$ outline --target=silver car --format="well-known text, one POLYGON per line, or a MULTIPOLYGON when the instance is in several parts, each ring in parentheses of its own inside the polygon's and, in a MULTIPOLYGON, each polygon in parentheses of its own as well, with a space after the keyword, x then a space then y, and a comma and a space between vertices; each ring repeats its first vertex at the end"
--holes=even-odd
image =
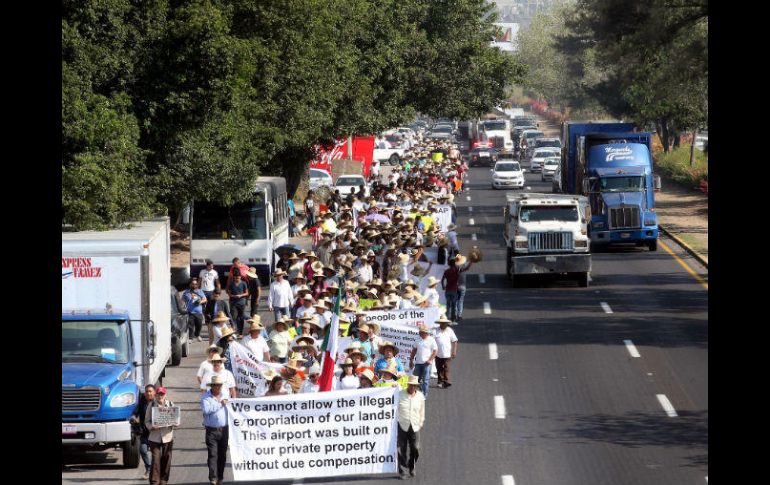
POLYGON ((551 157, 545 159, 543 163, 541 175, 541 181, 551 180, 554 176, 554 174, 558 168, 560 164, 560 158, 556 157, 551 157))
POLYGON ((314 191, 323 186, 328 186, 330 187, 334 185, 332 176, 327 172, 323 170, 318 169, 310 168, 309 177, 309 184, 310 190, 314 191))

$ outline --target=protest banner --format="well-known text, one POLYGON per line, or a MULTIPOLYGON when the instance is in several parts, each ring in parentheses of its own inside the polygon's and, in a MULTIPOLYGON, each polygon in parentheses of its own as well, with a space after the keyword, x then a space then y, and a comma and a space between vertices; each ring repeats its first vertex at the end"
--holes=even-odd
POLYGON ((447 232, 448 227, 451 222, 451 216, 452 214, 451 205, 447 204, 440 204, 442 205, 437 205, 435 210, 432 215, 434 221, 441 232, 447 232))
POLYGON ((393 324, 417 327, 424 324, 431 328, 439 326, 435 322, 439 316, 439 309, 434 307, 428 308, 416 308, 405 310, 366 311, 366 318, 368 321, 382 325, 386 323, 393 324))
POLYGON ((397 420, 398 390, 392 386, 366 389, 346 390, 251 399, 234 399, 228 403, 229 447, 235 481, 251 481, 397 473, 397 420))
POLYGON ((279 371, 283 366, 280 364, 265 362, 259 362, 248 347, 244 346, 240 342, 234 341, 229 346, 231 359, 232 371, 236 383, 237 395, 243 397, 259 397, 263 396, 267 389, 267 382, 262 374, 269 368, 279 371))
POLYGON ((152 406, 152 425, 155 426, 165 427, 170 426, 179 426, 181 417, 181 408, 177 406, 164 407, 152 406))
POLYGON ((382 323, 380 327, 380 336, 383 341, 389 341, 394 343, 399 350, 396 358, 400 360, 405 370, 409 370, 409 360, 411 349, 417 346, 421 340, 417 326, 403 325, 387 323, 382 323))

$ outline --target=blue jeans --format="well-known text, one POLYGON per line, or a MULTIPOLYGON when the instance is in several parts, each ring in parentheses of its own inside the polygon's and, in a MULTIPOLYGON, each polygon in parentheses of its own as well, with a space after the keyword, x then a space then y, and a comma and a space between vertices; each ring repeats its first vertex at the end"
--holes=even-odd
POLYGON ((420 384, 420 389, 426 398, 427 398, 430 379, 431 363, 425 363, 423 364, 415 364, 413 372, 413 375, 418 376, 420 384))
POLYGON ((289 315, 289 307, 274 307, 274 316, 275 320, 273 321, 277 321, 284 315, 289 315))
POLYGON ((149 472, 152 462, 152 457, 151 452, 149 448, 149 442, 148 438, 142 437, 140 440, 140 455, 145 465, 147 471, 149 472))
POLYGON ((458 292, 452 292, 446 291, 445 294, 446 300, 447 314, 447 318, 453 321, 457 318, 457 312, 458 292))
POLYGON ((460 285, 458 288, 456 305, 457 317, 462 317, 464 301, 464 299, 466 292, 466 287, 460 285))

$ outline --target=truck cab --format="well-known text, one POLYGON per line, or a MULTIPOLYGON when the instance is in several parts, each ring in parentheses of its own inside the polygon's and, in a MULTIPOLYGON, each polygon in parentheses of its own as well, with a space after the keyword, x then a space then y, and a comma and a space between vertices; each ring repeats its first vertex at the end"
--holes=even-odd
POLYGON ((528 193, 530 194, 509 194, 504 209, 504 237, 507 246, 506 269, 507 276, 516 284, 522 275, 558 274, 570 276, 577 280, 580 286, 588 287, 591 266, 590 243, 587 233, 587 226, 590 219, 590 209, 587 197, 574 195, 528 193))
POLYGON ((150 363, 155 356, 154 341, 150 338, 145 349, 135 349, 133 336, 138 330, 147 336, 154 335, 151 322, 143 331, 135 324, 133 329, 127 310, 100 309, 74 310, 62 313, 62 445, 86 447, 101 450, 113 447, 117 443, 121 445, 125 467, 132 468, 138 465, 139 437, 133 434, 129 420, 139 401, 142 368, 136 360, 136 352, 145 352, 144 362, 150 363))

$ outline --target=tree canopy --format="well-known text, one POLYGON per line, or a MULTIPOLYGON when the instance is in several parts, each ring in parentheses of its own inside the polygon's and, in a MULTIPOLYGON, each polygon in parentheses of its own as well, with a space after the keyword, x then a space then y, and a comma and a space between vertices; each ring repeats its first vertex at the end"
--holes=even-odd
POLYGON ((63 0, 62 35, 62 220, 78 229, 103 228, 148 215, 180 208, 191 199, 234 203, 249 197, 252 182, 258 174, 286 175, 292 192, 307 165, 313 144, 343 136, 374 133, 407 121, 418 112, 433 116, 468 117, 481 114, 504 99, 506 85, 520 78, 524 70, 511 57, 488 45, 496 30, 487 0, 79 0, 63 0))

